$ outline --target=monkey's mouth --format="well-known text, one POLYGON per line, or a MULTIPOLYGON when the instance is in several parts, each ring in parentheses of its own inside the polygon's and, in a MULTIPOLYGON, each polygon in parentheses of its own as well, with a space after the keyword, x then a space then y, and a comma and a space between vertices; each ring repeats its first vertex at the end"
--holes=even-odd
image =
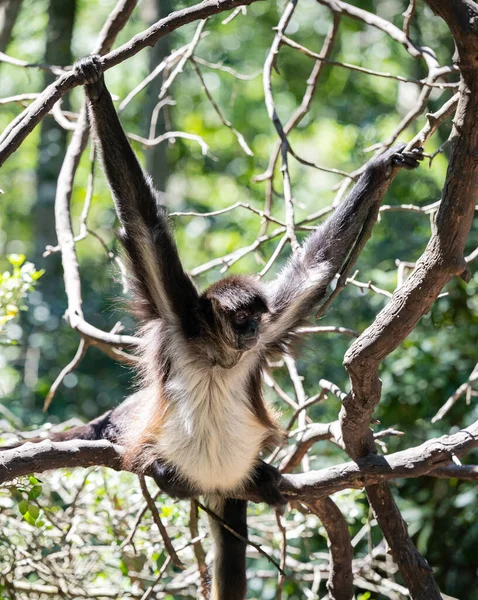
POLYGON ((253 335, 249 336, 239 336, 237 345, 240 350, 248 350, 254 347, 257 343, 258 339, 257 335, 253 335))

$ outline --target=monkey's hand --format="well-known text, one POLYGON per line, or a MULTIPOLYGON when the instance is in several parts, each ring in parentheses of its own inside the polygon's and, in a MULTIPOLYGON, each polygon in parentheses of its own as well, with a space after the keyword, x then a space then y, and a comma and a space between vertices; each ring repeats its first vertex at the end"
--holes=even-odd
POLYGON ((287 504, 287 500, 283 497, 279 489, 282 476, 279 470, 261 460, 256 466, 252 476, 252 480, 250 484, 252 491, 260 496, 262 501, 274 508, 281 509, 287 504))
POLYGON ((152 476, 161 490, 174 499, 185 499, 197 497, 197 490, 193 489, 177 472, 175 469, 163 464, 157 460, 150 466, 148 474, 152 476))
POLYGON ((74 64, 73 69, 75 75, 85 81, 85 91, 90 101, 93 102, 98 99, 105 88, 104 78, 103 73, 104 71, 100 55, 91 55, 80 59, 74 64))
POLYGON ((389 151, 391 154, 391 160, 393 164, 410 170, 417 168, 419 166, 419 162, 424 159, 424 151, 423 147, 414 148, 410 151, 403 151, 407 144, 401 143, 389 151))
POLYGON ((367 163, 364 175, 368 173, 373 177, 379 179, 387 178, 392 175, 396 167, 405 168, 409 170, 417 168, 424 157, 422 147, 412 149, 411 151, 405 151, 406 143, 400 143, 372 159, 367 163))

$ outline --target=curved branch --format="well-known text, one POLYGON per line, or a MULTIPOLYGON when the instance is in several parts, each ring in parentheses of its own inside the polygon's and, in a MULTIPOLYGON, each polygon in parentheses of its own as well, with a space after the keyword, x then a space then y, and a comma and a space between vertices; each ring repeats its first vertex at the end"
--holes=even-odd
POLYGON ((403 45, 410 55, 415 58, 423 56, 425 50, 416 46, 402 30, 388 21, 375 14, 342 1, 343 0, 316 0, 321 4, 327 6, 333 10, 352 18, 358 20, 383 31, 397 42, 403 45))

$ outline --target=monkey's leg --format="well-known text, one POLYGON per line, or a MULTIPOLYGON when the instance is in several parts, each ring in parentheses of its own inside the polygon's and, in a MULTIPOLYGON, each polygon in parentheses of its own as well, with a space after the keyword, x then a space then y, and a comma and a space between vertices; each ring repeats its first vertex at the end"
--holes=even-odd
MULTIPOLYGON (((357 182, 348 195, 329 218, 316 229, 305 241, 300 252, 295 253, 275 281, 268 284, 269 305, 274 317, 262 333, 263 342, 273 348, 275 344, 283 342, 294 328, 300 325, 310 312, 325 295, 327 287, 338 272, 341 276, 339 283, 341 287, 362 248, 369 237, 378 214, 380 205, 384 195, 401 166, 407 169, 416 168, 423 157, 423 149, 416 149, 405 153, 405 144, 399 144, 370 161, 357 182)), ((327 300, 318 313, 322 313, 328 302, 327 300)))
POLYGON ((248 488, 249 489, 260 496, 262 501, 275 508, 282 508, 287 504, 287 500, 282 495, 279 488, 282 476, 279 470, 261 460, 256 466, 252 476, 252 480, 248 488))
POLYGON ((95 142, 113 198, 121 227, 118 235, 126 252, 131 291, 134 301, 133 307, 141 320, 162 318, 175 328, 180 327, 187 339, 195 337, 199 331, 196 313, 199 297, 194 284, 183 268, 170 226, 166 208, 161 204, 159 195, 142 169, 122 127, 104 80, 102 58, 94 55, 78 60, 74 66, 74 72, 85 81, 85 92, 88 98, 88 112, 95 135, 95 142))
MULTIPOLYGON (((357 259, 370 236, 378 214, 379 207, 377 205, 371 209, 369 214, 365 219, 361 230, 345 262, 339 272, 340 276, 338 285, 342 288, 345 284, 347 276, 357 259)), ((403 142, 393 148, 385 153, 385 156, 380 156, 374 160, 378 162, 382 161, 385 166, 390 159, 390 169, 394 165, 410 170, 416 169, 419 165, 419 162, 423 160, 423 147, 415 148, 408 152, 403 151, 406 146, 403 142)), ((323 313, 321 309, 320 315, 323 313)), ((318 318, 319 312, 316 316, 318 318)))
POLYGON ((160 460, 156 460, 147 470, 147 474, 151 475, 161 490, 171 497, 177 499, 186 499, 193 498, 198 496, 198 492, 173 468, 160 462, 160 460))
POLYGON ((87 88, 87 92, 90 102, 95 102, 100 97, 102 92, 105 88, 103 73, 103 67, 101 62, 101 58, 97 55, 92 55, 80 59, 75 63, 74 68, 77 73, 85 78, 87 88))

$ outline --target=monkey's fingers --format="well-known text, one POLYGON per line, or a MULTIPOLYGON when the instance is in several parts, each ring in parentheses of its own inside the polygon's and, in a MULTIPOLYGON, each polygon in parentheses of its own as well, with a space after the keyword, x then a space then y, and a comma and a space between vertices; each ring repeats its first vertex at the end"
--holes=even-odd
POLYGON ((424 156, 424 151, 423 147, 417 147, 419 148, 414 148, 410 151, 400 151, 393 154, 392 159, 392 163, 398 166, 408 169, 414 169, 419 166, 419 162, 423 160, 424 156))
POLYGON ((85 81, 85 86, 89 98, 92 99, 99 97, 100 94, 104 87, 103 76, 104 69, 99 55, 91 55, 80 59, 74 64, 73 69, 76 75, 85 81))

